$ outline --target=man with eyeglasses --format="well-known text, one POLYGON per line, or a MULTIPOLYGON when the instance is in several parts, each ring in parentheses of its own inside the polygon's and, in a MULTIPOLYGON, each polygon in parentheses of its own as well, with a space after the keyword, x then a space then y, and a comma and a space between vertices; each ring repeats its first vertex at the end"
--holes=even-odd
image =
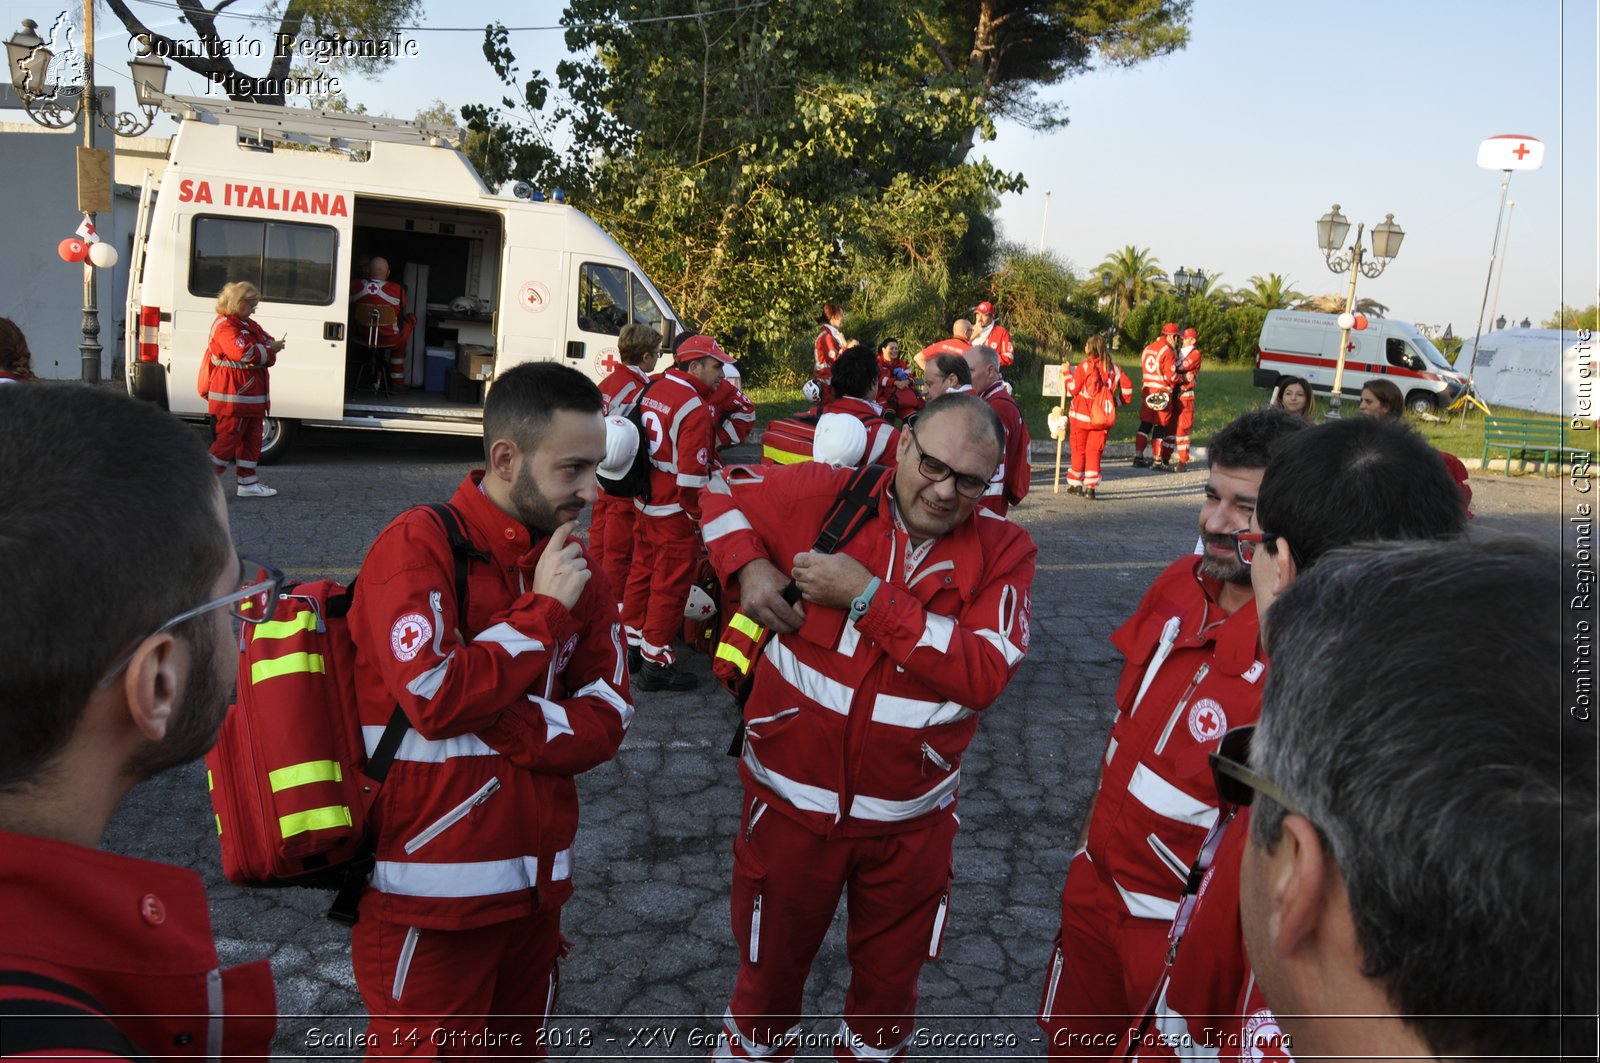
MULTIPOLYGON (((1285 440, 1269 462, 1249 525, 1231 536, 1239 563, 1247 567, 1258 616, 1268 632, 1277 624, 1276 599, 1335 549, 1373 540, 1441 540, 1463 535, 1467 522, 1454 481, 1430 444, 1403 424, 1355 418, 1322 424, 1285 440)), ((1286 1055, 1305 1046, 1286 1040, 1250 971, 1239 923, 1239 867, 1247 833, 1248 814, 1234 818, 1259 781, 1245 766, 1252 721, 1240 720, 1212 757, 1221 813, 1189 875, 1187 888, 1168 936, 1167 963, 1153 986, 1135 1055, 1146 1060, 1172 1059, 1191 1047, 1248 1056, 1252 1051, 1286 1055)), ((1384 688, 1364 662, 1344 662, 1338 667, 1384 688)), ((1433 680, 1432 652, 1420 648, 1412 664, 1433 680)), ((1284 643, 1274 637, 1270 676, 1276 676, 1284 643)), ((1277 679, 1265 685, 1269 701, 1277 679)))
POLYGON ((1110 1058, 1124 1051, 1129 1022, 1140 1013, 1161 969, 1167 938, 1187 874, 1216 813, 1216 796, 1204 758, 1230 726, 1254 721, 1265 667, 1256 650, 1258 626, 1248 568, 1237 559, 1231 534, 1248 526, 1269 459, 1276 447, 1306 426, 1279 409, 1250 412, 1226 426, 1212 440, 1199 524, 1204 552, 1176 559, 1153 583, 1134 614, 1110 638, 1125 660, 1115 697, 1118 710, 1103 759, 1102 777, 1063 887, 1061 926, 1046 976, 1038 1022, 1048 1032, 1050 1058, 1110 1058))
POLYGON ((0 388, 0 595, 9 616, 0 636, 0 908, 0 1055, 42 1054, 118 1058, 168 1057, 187 1045, 212 1056, 265 1056, 276 1026, 270 967, 265 959, 224 971, 217 960, 202 882, 194 872, 99 850, 107 825, 131 787, 200 757, 216 742, 237 665, 235 624, 270 619, 282 574, 234 552, 223 495, 205 450, 192 430, 154 407, 95 387, 0 388))
POLYGON ((979 345, 968 348, 964 355, 972 377, 972 390, 995 411, 1005 430, 1005 444, 1001 462, 980 504, 1000 516, 1005 516, 1009 508, 1020 503, 1029 491, 1031 476, 1029 457, 1031 442, 1020 408, 1001 376, 1001 357, 993 347, 979 345))
POLYGON ((973 395, 946 395, 929 404, 900 438, 892 480, 872 503, 866 523, 834 554, 815 553, 812 546, 851 471, 810 463, 778 467, 732 467, 715 476, 704 500, 706 541, 720 576, 740 581, 743 611, 776 634, 755 661, 740 767, 745 799, 735 843, 731 914, 741 962, 715 1058, 789 1059, 794 1055, 805 980, 844 891, 849 890, 847 934, 852 972, 837 1052, 842 1058, 901 1059, 912 1037, 918 976, 924 960, 937 955, 948 912, 961 759, 983 712, 999 698, 1027 652, 1036 547, 1024 529, 977 508, 1002 457, 1004 431, 991 409, 973 395))

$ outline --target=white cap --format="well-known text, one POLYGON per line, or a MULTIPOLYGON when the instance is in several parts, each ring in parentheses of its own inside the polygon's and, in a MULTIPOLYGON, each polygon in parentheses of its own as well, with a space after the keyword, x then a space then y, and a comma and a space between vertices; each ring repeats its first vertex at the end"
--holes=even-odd
POLYGON ((815 461, 843 467, 853 467, 859 465, 865 455, 868 441, 866 426, 858 418, 845 414, 826 413, 819 418, 814 435, 813 456, 815 461))
POLYGON ((620 416, 606 417, 606 457, 597 470, 598 475, 612 479, 617 479, 626 473, 634 461, 639 445, 638 431, 630 420, 620 416))

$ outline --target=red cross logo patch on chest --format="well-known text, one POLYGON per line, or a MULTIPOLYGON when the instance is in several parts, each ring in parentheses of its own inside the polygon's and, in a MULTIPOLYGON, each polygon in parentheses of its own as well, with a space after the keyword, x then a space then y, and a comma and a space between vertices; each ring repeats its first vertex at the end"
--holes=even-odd
POLYGON ((1192 738, 1197 742, 1203 743, 1218 740, 1227 729, 1227 720, 1226 713, 1218 702, 1210 698, 1201 698, 1192 705, 1188 717, 1188 725, 1192 738))

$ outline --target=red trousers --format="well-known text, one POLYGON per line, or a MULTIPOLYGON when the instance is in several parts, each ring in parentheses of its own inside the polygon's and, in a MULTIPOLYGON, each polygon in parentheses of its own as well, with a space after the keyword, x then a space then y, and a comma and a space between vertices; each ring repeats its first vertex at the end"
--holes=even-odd
POLYGON ((589 553, 595 564, 605 575, 619 600, 624 597, 633 559, 637 517, 637 511, 631 499, 614 497, 602 490, 593 507, 589 535, 589 553))
POLYGON ((731 909, 734 934, 740 950, 740 967, 724 1024, 723 1039, 713 1058, 788 1060, 797 1048, 786 1036, 800 1022, 804 986, 814 957, 833 919, 842 893, 847 899, 846 943, 851 972, 835 1059, 903 1059, 914 1031, 918 979, 923 962, 938 955, 949 906, 952 846, 957 824, 953 813, 940 814, 924 829, 873 837, 823 837, 747 795, 744 819, 735 840, 731 909))
POLYGON ((1047 1054, 1050 1059, 1113 1059, 1123 1054, 1130 1025, 1142 1015, 1158 979, 1164 974, 1170 922, 1129 915, 1113 882, 1081 851, 1070 864, 1062 896, 1062 922, 1043 993, 1038 1023, 1049 1035, 1047 1054))
POLYGON ((1176 460, 1181 463, 1187 462, 1190 456, 1191 434, 1194 421, 1194 397, 1191 393, 1179 399, 1175 427, 1175 436, 1176 460))
POLYGON ((559 980, 558 960, 565 952, 558 907, 512 922, 459 931, 412 928, 363 914, 353 929, 352 958, 357 985, 369 1014, 367 1057, 467 1058, 503 1056, 546 1058, 544 1026, 553 1007, 559 980))
POLYGON ((1101 483, 1101 460, 1110 428, 1092 428, 1078 420, 1071 420, 1070 425, 1070 466, 1068 476, 1068 485, 1095 489, 1101 483))
POLYGON ((626 588, 622 614, 625 626, 640 631, 640 648, 646 661, 662 665, 671 664, 675 658, 673 646, 683 627, 684 611, 701 553, 697 527, 689 516, 682 512, 662 517, 638 515, 633 565, 626 588))
POLYGON ((261 449, 264 420, 261 416, 247 417, 218 415, 216 419, 215 436, 210 452, 215 470, 220 477, 231 462, 235 465, 238 485, 247 485, 257 483, 257 467, 261 449))

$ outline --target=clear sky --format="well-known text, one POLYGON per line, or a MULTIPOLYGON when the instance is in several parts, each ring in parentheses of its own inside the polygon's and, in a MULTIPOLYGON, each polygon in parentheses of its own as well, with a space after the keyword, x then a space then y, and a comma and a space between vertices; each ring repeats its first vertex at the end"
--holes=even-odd
MULTIPOLYGON (((1336 201, 1352 222, 1379 223, 1390 211, 1407 233, 1401 253, 1379 279, 1360 278, 1357 293, 1390 305, 1393 316, 1470 335, 1483 297, 1502 175, 1475 167, 1477 144, 1490 135, 1515 132, 1540 138, 1548 147, 1543 170, 1515 174, 1499 313, 1540 322, 1563 301, 1583 307, 1597 300, 1597 26, 1594 0, 1352 0, 1334 5, 1296 0, 1196 0, 1187 50, 1131 69, 1090 72, 1049 91, 1069 108, 1070 124, 1046 136, 1004 124, 997 139, 975 149, 1003 169, 1022 172, 1030 187, 1001 203, 1004 236, 1037 248, 1043 222, 1045 245, 1085 271, 1124 243, 1149 248, 1166 270, 1201 267, 1238 287, 1252 274, 1282 273, 1306 294, 1344 290, 1349 278, 1330 273, 1316 247, 1314 223, 1336 201)), ((497 100, 502 93, 481 54, 481 25, 497 18, 511 27, 555 27, 563 5, 553 1, 428 3, 419 27, 405 31, 417 50, 377 79, 344 79, 345 94, 374 112, 409 117, 438 98, 451 105, 497 100)), ((552 70, 566 50, 561 31, 528 28, 511 35, 522 69, 552 70)), ((103 4, 97 28, 99 77, 125 88, 125 33, 103 4)), ((0 7, 9 34, 27 16, 46 29, 66 0, 5 1, 0 7)), ((134 7, 157 29, 187 37, 174 5, 135 0, 134 7)), ((168 91, 199 94, 205 88, 198 77, 178 69, 168 91)), ((262 0, 240 0, 239 9, 262 10, 262 0)))

